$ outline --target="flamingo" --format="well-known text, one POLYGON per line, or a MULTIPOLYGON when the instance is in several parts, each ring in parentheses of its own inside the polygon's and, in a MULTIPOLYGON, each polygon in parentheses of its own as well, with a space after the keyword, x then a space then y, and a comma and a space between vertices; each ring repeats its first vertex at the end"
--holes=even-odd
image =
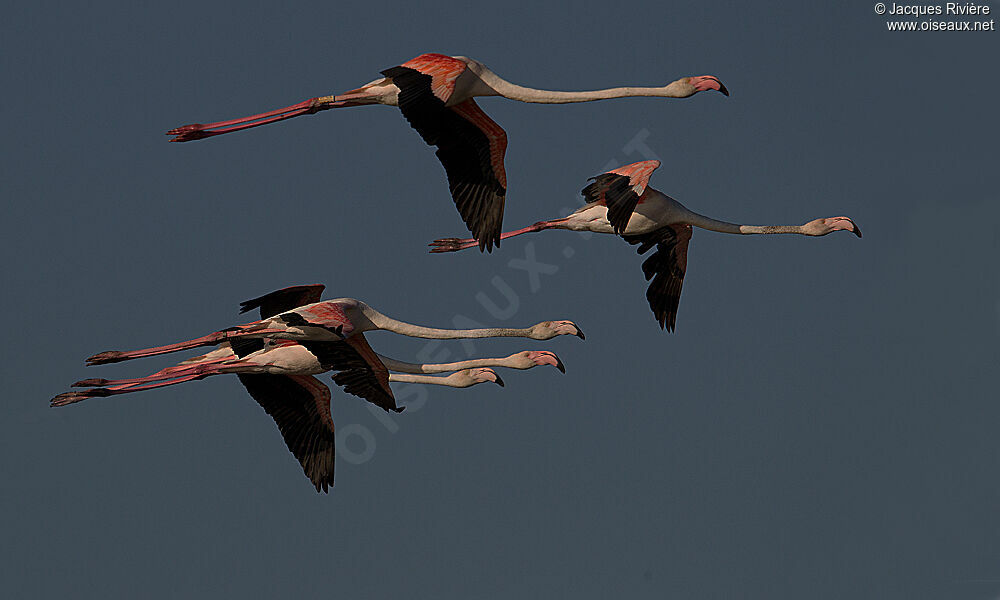
POLYGON ((131 351, 105 351, 88 358, 87 363, 92 365, 109 363, 174 352, 197 347, 217 345, 226 340, 233 344, 257 344, 252 348, 257 351, 264 338, 303 341, 349 341, 355 336, 366 331, 384 330, 419 338, 447 339, 502 337, 524 337, 537 340, 547 340, 560 335, 573 335, 585 339, 582 331, 572 320, 545 321, 527 328, 439 329, 410 324, 387 317, 359 300, 348 298, 320 301, 324 285, 316 284, 282 289, 241 303, 241 313, 257 308, 261 308, 262 320, 225 329, 194 339, 168 345, 131 351))
POLYGON ((439 148, 436 153, 446 171, 451 194, 463 220, 478 243, 480 250, 491 251, 494 245, 499 246, 507 184, 504 163, 507 140, 506 132, 479 108, 472 98, 480 96, 499 96, 528 103, 559 104, 638 96, 654 96, 668 98, 685 98, 706 90, 716 90, 728 96, 727 88, 714 76, 684 77, 663 87, 623 87, 593 91, 567 92, 532 89, 507 82, 478 61, 467 57, 428 53, 383 71, 384 77, 342 94, 312 98, 290 106, 242 118, 206 124, 191 124, 171 129, 172 142, 192 141, 275 122, 328 109, 375 104, 398 106, 406 119, 427 144, 439 148))
MULTIPOLYGON (((264 339, 239 339, 222 342, 219 347, 204 355, 189 359, 145 377, 113 380, 95 378, 78 381, 72 386, 92 389, 62 393, 51 399, 51 406, 60 407, 95 397, 105 397, 170 386, 215 375, 235 373, 250 394, 275 421, 286 444, 318 491, 326 492, 333 485, 335 450, 334 427, 330 405, 331 390, 313 376, 333 370, 337 372, 332 379, 347 392, 365 399, 388 411, 402 412, 403 408, 397 408, 389 383, 394 381, 464 388, 490 381, 504 387, 503 379, 489 366, 524 369, 550 364, 565 373, 563 363, 554 353, 545 351, 523 351, 504 358, 486 358, 439 364, 422 364, 402 362, 374 353, 361 333, 344 340, 319 342, 264 339), (449 372, 448 376, 438 377, 421 374, 449 372), (404 374, 387 373, 391 369, 404 374)), ((305 295, 304 293, 271 294, 271 301, 261 303, 261 317, 266 318, 277 311, 294 308, 291 304, 305 295)))
MULTIPOLYGON (((836 231, 850 231, 860 238, 862 234, 858 226, 850 218, 843 216, 817 219, 801 225, 739 225, 713 219, 693 212, 669 196, 648 186, 650 176, 661 165, 657 159, 630 164, 597 176, 582 191, 586 204, 566 217, 536 223, 527 227, 502 234, 501 239, 549 229, 562 229, 619 235, 642 255, 655 246, 657 250, 643 262, 642 269, 647 281, 652 280, 647 290, 646 298, 661 329, 674 330, 681 289, 687 265, 687 250, 694 226, 713 231, 732 234, 797 234, 811 236, 823 236, 836 231)), ((443 238, 430 243, 432 253, 452 252, 474 247, 475 239, 443 238)))

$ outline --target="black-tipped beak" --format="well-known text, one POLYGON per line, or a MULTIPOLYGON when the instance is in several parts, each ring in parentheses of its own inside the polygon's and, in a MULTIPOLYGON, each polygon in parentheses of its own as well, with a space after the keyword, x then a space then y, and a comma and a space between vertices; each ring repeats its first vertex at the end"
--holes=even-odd
POLYGON ((585 340, 586 338, 585 334, 579 326, 574 324, 577 330, 576 336, 580 338, 581 340, 585 340))
POLYGON ((499 375, 495 373, 496 378, 495 383, 501 387, 505 387, 505 383, 499 375))
POLYGON ((702 79, 707 79, 715 82, 719 86, 718 91, 724 95, 728 97, 730 94, 727 88, 717 77, 713 76, 706 76, 702 79))

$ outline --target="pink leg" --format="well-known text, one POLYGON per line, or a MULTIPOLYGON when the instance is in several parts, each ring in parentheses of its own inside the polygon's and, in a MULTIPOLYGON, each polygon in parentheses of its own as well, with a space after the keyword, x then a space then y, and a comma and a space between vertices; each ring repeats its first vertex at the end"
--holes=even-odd
MULTIPOLYGON (((471 248, 478 247, 478 242, 474 239, 445 238, 433 241, 428 245, 433 247, 429 252, 434 253, 452 252, 471 248)), ((500 239, 505 239, 526 233, 542 231, 546 229, 558 227, 566 222, 569 218, 562 218, 549 221, 542 221, 521 229, 501 234, 500 239)))
POLYGON ((128 379, 111 380, 100 378, 93 378, 81 380, 74 383, 70 387, 98 387, 119 386, 124 387, 144 384, 149 382, 173 379, 199 372, 208 366, 220 365, 234 360, 236 356, 231 356, 193 364, 172 366, 145 377, 128 379))
POLYGON ((206 124, 189 124, 169 130, 167 134, 176 136, 170 142, 182 142, 196 140, 268 124, 307 114, 313 114, 319 111, 330 109, 372 103, 370 97, 364 93, 349 93, 343 95, 312 98, 290 106, 245 117, 206 124))
POLYGON ((123 385, 108 387, 100 387, 77 392, 69 392, 57 395, 50 401, 50 405, 54 407, 63 406, 93 397, 104 397, 123 394, 137 391, 141 391, 174 385, 188 381, 199 379, 224 372, 216 366, 203 366, 188 374, 168 381, 136 386, 136 384, 123 385))
POLYGON ((215 345, 228 339, 251 336, 259 337, 269 333, 281 333, 284 329, 266 329, 255 323, 241 326, 235 330, 221 331, 191 340, 163 346, 131 351, 109 351, 98 353, 85 360, 90 365, 104 364, 174 352, 204 346, 215 345))

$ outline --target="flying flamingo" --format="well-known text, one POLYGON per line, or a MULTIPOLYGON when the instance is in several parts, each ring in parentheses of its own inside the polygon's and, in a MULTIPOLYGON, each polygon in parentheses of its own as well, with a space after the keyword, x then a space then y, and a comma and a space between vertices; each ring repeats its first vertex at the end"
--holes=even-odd
POLYGON ((537 340, 546 340, 561 335, 575 335, 585 340, 582 330, 571 321, 545 321, 528 328, 436 329, 402 322, 383 315, 363 302, 349 298, 319 301, 324 285, 308 285, 287 288, 241 303, 241 312, 261 307, 262 315, 261 320, 215 332, 195 339, 163 346, 131 351, 108 351, 97 354, 87 359, 88 364, 102 364, 179 351, 197 347, 217 345, 224 341, 239 345, 255 339, 256 351, 264 338, 306 341, 344 341, 366 331, 385 330, 413 337, 439 339, 503 337, 525 337, 537 340), (298 307, 286 310, 288 306, 298 307))
MULTIPOLYGON (((220 374, 236 373, 250 394, 275 421, 288 447, 318 491, 327 491, 333 484, 335 445, 335 434, 330 405, 331 395, 329 388, 313 376, 331 370, 330 365, 322 362, 320 356, 331 346, 346 344, 346 342, 325 342, 301 343, 284 340, 273 347, 253 353, 245 357, 189 363, 143 378, 116 380, 90 379, 77 382, 73 387, 102 386, 58 395, 50 401, 53 407, 65 406, 88 398, 118 395, 163 387, 220 374), (322 350, 316 354, 309 350, 305 344, 322 350)), ((392 373, 383 378, 382 395, 393 400, 387 383, 393 381, 429 384, 463 388, 490 381, 503 386, 503 381, 493 369, 469 367, 443 377, 424 375, 403 375, 392 373)), ((356 368, 336 373, 333 380, 350 392, 360 396, 359 388, 369 387, 367 380, 375 373, 356 368)), ((539 356, 531 366, 558 363, 553 353, 535 352, 539 356)), ((412 370, 433 369, 449 369, 452 365, 412 365, 402 362, 412 370)), ((502 362, 506 359, 483 359, 484 362, 502 362)), ((515 355, 518 360, 513 365, 521 365, 520 357, 515 355)), ((478 361, 462 361, 472 365, 478 361)))
MULTIPOLYGON (((51 406, 64 406, 90 398, 117 395, 169 386, 214 375, 235 373, 251 395, 275 421, 288 447, 318 491, 327 491, 333 484, 335 449, 334 427, 330 406, 331 390, 313 376, 335 369, 334 381, 348 392, 363 398, 385 409, 400 412, 388 383, 394 381, 464 388, 490 381, 503 386, 503 381, 490 366, 526 369, 550 364, 565 372, 562 362, 553 352, 525 351, 503 358, 487 358, 440 364, 413 364, 386 358, 373 352, 361 333, 343 341, 316 342, 284 340, 240 339, 222 343, 218 349, 144 377, 118 380, 86 379, 72 385, 90 389, 59 394, 51 400, 51 406), (452 373, 445 377, 427 376, 420 373, 452 373), (387 373, 390 369, 412 374, 387 373)), ((286 294, 261 305, 262 318, 269 316, 269 311, 295 307, 281 305, 281 299, 293 303, 297 294, 283 290, 286 294)), ((315 286, 301 286, 300 290, 315 286)))
MULTIPOLYGON (((594 181, 581 191, 587 203, 569 216, 547 221, 541 221, 525 228, 501 234, 501 239, 548 229, 562 229, 619 235, 631 245, 639 245, 638 253, 643 254, 655 246, 657 250, 645 260, 642 267, 646 280, 653 279, 646 292, 648 302, 662 330, 674 331, 679 300, 687 263, 687 250, 694 226, 722 233, 739 234, 798 234, 812 236, 823 236, 838 230, 851 231, 860 238, 862 232, 851 219, 843 216, 817 219, 801 225, 739 225, 717 220, 692 212, 671 197, 648 186, 650 175, 661 165, 658 160, 636 162, 590 179, 594 181)), ((430 243, 432 253, 451 252, 475 247, 475 239, 444 238, 430 243)))
POLYGON ((376 104, 398 106, 406 119, 427 144, 439 148, 436 153, 446 171, 452 196, 465 223, 482 250, 491 251, 494 245, 499 246, 507 184, 504 166, 507 139, 505 131, 481 110, 472 98, 479 96, 499 96, 528 103, 559 104, 638 96, 653 96, 669 98, 686 98, 700 91, 716 90, 728 96, 727 88, 714 76, 685 77, 662 87, 623 87, 593 91, 566 92, 532 89, 507 82, 476 60, 461 56, 454 57, 434 53, 421 55, 400 65, 381 71, 384 77, 342 94, 312 98, 294 105, 242 118, 206 124, 190 124, 170 130, 174 142, 197 140, 334 108, 376 104))

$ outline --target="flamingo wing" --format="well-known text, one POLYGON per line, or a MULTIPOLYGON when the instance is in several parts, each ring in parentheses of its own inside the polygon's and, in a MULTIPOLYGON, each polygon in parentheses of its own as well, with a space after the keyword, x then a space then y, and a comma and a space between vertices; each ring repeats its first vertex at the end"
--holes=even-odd
POLYGON ((507 136, 503 129, 480 109, 472 98, 451 106, 446 106, 455 82, 449 87, 433 75, 404 65, 383 71, 399 89, 398 105, 405 118, 427 143, 438 148, 436 154, 444 167, 448 178, 450 191, 462 218, 482 250, 491 251, 494 246, 499 247, 506 190, 506 176, 503 162, 507 144, 507 136))
POLYGON ((648 303, 661 327, 674 332, 678 306, 687 264, 687 251, 693 228, 685 223, 667 226, 646 234, 622 237, 631 245, 639 244, 638 253, 643 254, 655 246, 657 250, 643 262, 642 267, 646 281, 652 280, 647 290, 646 296, 648 303))
POLYGON ((395 398, 389 385, 388 370, 371 349, 362 334, 358 333, 344 341, 328 342, 317 342, 305 341, 299 342, 316 357, 325 369, 338 371, 332 379, 347 392, 374 404, 387 411, 401 412, 403 409, 396 406, 395 398))
MULTIPOLYGON (((259 308, 261 319, 266 319, 270 317, 302 306, 319 302, 326 286, 320 284, 311 284, 284 288, 240 303, 240 314, 245 313, 255 308, 259 308)), ((235 355, 241 358, 264 348, 265 343, 263 338, 236 338, 229 341, 235 355)))
POLYGON ((259 308, 261 319, 266 319, 272 316, 303 306, 319 302, 326 286, 319 284, 311 284, 284 288, 247 301, 241 302, 240 307, 240 314, 245 313, 255 308, 259 308))
POLYGON ((447 140, 443 138, 436 153, 444 166, 448 177, 450 191, 464 221, 479 243, 480 249, 492 250, 493 246, 499 247, 507 184, 504 163, 507 141, 506 131, 493 121, 471 98, 449 109, 459 117, 447 140))
POLYGON ((598 203, 606 206, 608 220, 616 234, 621 234, 626 228, 632 214, 645 193, 651 174, 661 165, 659 160, 651 160, 634 163, 605 173, 590 179, 594 181, 581 191, 588 203, 598 203))
POLYGON ((311 375, 258 375, 238 374, 239 378, 250 394, 274 420, 288 448, 300 463, 306 475, 318 490, 326 492, 334 483, 335 449, 335 434, 330 405, 331 394, 329 388, 311 375))

